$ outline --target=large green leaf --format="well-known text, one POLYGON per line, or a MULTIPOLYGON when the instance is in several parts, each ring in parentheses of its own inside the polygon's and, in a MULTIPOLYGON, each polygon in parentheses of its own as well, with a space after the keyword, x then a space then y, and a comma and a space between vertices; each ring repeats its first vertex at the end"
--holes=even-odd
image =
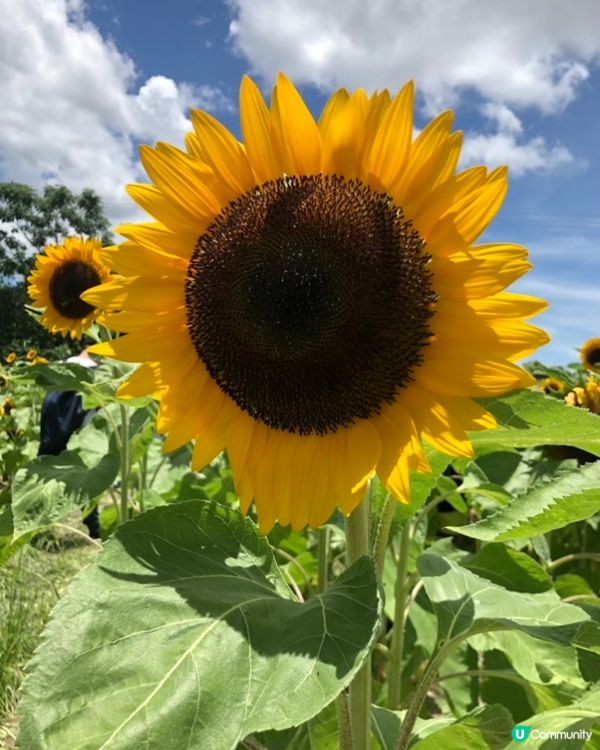
POLYGON ((378 635, 381 607, 373 565, 368 558, 360 558, 321 595, 302 603, 296 602, 276 565, 269 545, 252 523, 231 509, 210 502, 190 501, 154 509, 121 527, 90 566, 79 575, 55 611, 24 683, 20 745, 28 750, 168 749, 228 750, 250 733, 295 726, 317 714, 348 684, 365 659, 378 635))
POLYGON ((490 399, 482 399, 481 403, 495 416, 500 426, 496 429, 469 433, 473 444, 477 448, 493 445, 498 445, 524 448, 542 445, 568 445, 577 447, 600 456, 600 417, 584 410, 568 406, 561 402, 540 392, 528 390, 520 390, 506 396, 490 399))
POLYGON ((494 513, 471 525, 448 527, 451 530, 473 538, 488 541, 503 541, 536 536, 592 516, 600 511, 600 461, 589 464, 550 483, 539 486, 527 493, 518 497, 509 505, 502 507, 494 513))
POLYGON ((94 467, 87 466, 78 454, 72 451, 64 451, 58 456, 41 456, 35 459, 25 468, 17 472, 12 489, 12 505, 14 532, 16 536, 64 519, 71 512, 80 508, 103 493, 113 482, 118 472, 118 459, 112 454, 105 455, 94 467))
POLYGON ((474 634, 496 630, 519 630, 537 638, 568 645, 576 634, 581 623, 590 619, 588 614, 576 606, 562 603, 554 592, 550 591, 538 594, 525 594, 508 590, 478 576, 459 565, 438 555, 426 553, 419 557, 417 564, 426 591, 438 619, 438 642, 459 641, 474 634))
POLYGON ((477 553, 462 561, 462 565, 480 576, 511 590, 527 593, 539 593, 552 588, 552 582, 548 574, 540 564, 527 554, 500 543, 490 543, 483 546, 477 553))
POLYGON ((529 728, 529 738, 524 741, 513 740, 505 746, 505 750, 517 750, 525 746, 532 745, 540 750, 579 750, 586 747, 587 738, 600 721, 600 688, 596 687, 573 704, 537 714, 520 723, 529 728), (547 733, 566 733, 561 736, 550 737, 547 733))

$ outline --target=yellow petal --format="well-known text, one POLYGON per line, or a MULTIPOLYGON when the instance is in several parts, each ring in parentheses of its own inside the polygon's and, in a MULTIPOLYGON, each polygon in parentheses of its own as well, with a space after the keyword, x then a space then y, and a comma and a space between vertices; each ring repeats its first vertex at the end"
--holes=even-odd
POLYGON ((240 91, 240 117, 242 134, 247 155, 258 183, 262 183, 279 178, 284 170, 279 155, 278 144, 274 143, 272 130, 271 115, 260 92, 252 80, 245 75, 242 81, 240 91))
POLYGON ((283 163, 284 171, 291 175, 312 175, 320 173, 322 145, 318 127, 312 115, 296 89, 281 72, 278 76, 272 103, 272 115, 282 148, 283 163))
POLYGON ((206 113, 196 110, 192 112, 192 121, 198 138, 214 171, 230 188, 232 193, 240 195, 251 189, 256 183, 253 173, 243 148, 227 129, 216 120, 206 113))
POLYGON ((408 160, 412 136, 414 89, 414 85, 411 80, 402 89, 390 104, 382 118, 372 143, 368 160, 369 175, 373 175, 382 186, 388 187, 394 184, 402 173, 408 160))

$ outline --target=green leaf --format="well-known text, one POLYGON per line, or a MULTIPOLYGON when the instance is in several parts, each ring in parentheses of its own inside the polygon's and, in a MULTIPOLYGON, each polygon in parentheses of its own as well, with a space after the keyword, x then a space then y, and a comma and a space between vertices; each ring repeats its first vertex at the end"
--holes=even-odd
MULTIPOLYGON (((534 741, 540 750, 579 750, 586 746, 586 738, 583 733, 590 733, 600 719, 600 688, 596 687, 571 705, 537 714, 521 722, 525 726, 530 728, 529 738, 525 742, 532 744, 534 741), (535 733, 560 732, 567 733, 567 736, 549 737, 543 734, 536 739, 535 733)), ((518 750, 524 746, 523 742, 514 740, 505 745, 505 750, 518 750)))
POLYGON ((91 564, 79 575, 57 607, 29 669, 23 688, 20 745, 28 750, 91 750, 96 748, 162 750, 186 747, 202 750, 229 750, 250 733, 299 725, 317 714, 351 681, 372 648, 380 628, 381 606, 372 560, 361 557, 322 594, 300 604, 293 597, 275 563, 269 545, 251 522, 232 509, 209 502, 190 501, 157 508, 120 527, 91 564))
POLYGON ((40 364, 28 368, 23 374, 23 380, 31 380, 46 390, 59 391, 73 391, 80 392, 84 390, 84 384, 91 384, 94 380, 94 373, 93 368, 88 368, 76 363, 58 363, 40 364))
POLYGON ((77 453, 70 451, 64 451, 58 456, 40 456, 32 461, 27 467, 17 472, 12 489, 12 502, 14 530, 16 536, 64 519, 69 513, 86 505, 107 490, 115 479, 119 468, 118 460, 111 454, 106 455, 93 467, 88 467, 77 453))
POLYGON ((496 704, 477 708, 454 723, 430 734, 410 746, 412 750, 458 750, 500 750, 504 748, 511 735, 511 731, 514 724, 512 716, 507 709, 500 705, 496 704))
POLYGON ((470 439, 476 449, 493 445, 498 445, 524 448, 542 445, 566 445, 573 446, 600 456, 600 417, 582 409, 571 407, 540 392, 529 390, 521 390, 504 397, 480 400, 483 406, 495 416, 500 426, 495 429, 470 433, 470 439))
POLYGON ((507 590, 480 577, 451 561, 436 555, 425 553, 419 557, 417 564, 426 591, 438 619, 438 641, 460 641, 467 637, 478 633, 496 630, 518 630, 538 638, 568 645, 576 634, 580 624, 590 618, 580 608, 561 602, 552 591, 539 594, 524 594, 507 590))
MULTIPOLYGON (((426 721, 417 720, 414 733, 416 739, 410 746, 411 750, 502 750, 510 738, 514 722, 509 710, 498 704, 476 708, 457 721, 446 718, 435 719, 426 721)), ((373 733, 382 750, 396 750, 404 712, 397 712, 373 706, 371 724, 373 733)))
POLYGON ((524 552, 519 551, 500 543, 490 543, 485 545, 474 555, 462 561, 462 565, 476 574, 510 590, 528 593, 539 593, 552 588, 552 582, 548 574, 541 565, 524 552))
POLYGON ((592 516, 600 511, 600 462, 593 462, 548 484, 540 485, 527 493, 516 498, 510 505, 502 507, 494 513, 475 523, 467 526, 450 526, 449 530, 474 538, 486 541, 502 541, 533 537, 592 516))
POLYGON ((600 655, 600 623, 593 621, 589 621, 581 624, 579 629, 573 642, 574 646, 594 653, 600 655))

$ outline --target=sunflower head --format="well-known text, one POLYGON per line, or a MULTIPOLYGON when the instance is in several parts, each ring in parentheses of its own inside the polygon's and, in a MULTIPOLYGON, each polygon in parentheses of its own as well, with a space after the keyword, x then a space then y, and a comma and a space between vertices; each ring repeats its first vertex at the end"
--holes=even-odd
POLYGON ((11 415, 11 411, 15 408, 15 404, 13 400, 10 398, 6 398, 3 403, 2 406, 2 413, 7 416, 11 415))
POLYGON ((81 299, 80 294, 90 288, 108 281, 110 272, 101 258, 101 244, 98 240, 76 237, 65 238, 63 245, 47 246, 41 254, 37 256, 34 270, 28 278, 28 293, 35 307, 45 308, 40 321, 48 331, 79 339, 100 313, 95 306, 81 299))
POLYGON ((596 372, 600 372, 600 337, 594 337, 585 342, 579 351, 581 361, 586 369, 596 372))
POLYGON ((452 115, 444 112, 413 137, 413 87, 410 82, 398 94, 337 91, 316 122, 293 85, 280 75, 269 107, 252 81, 245 77, 239 94, 243 144, 210 115, 196 110, 184 152, 164 143, 141 148, 141 158, 153 184, 129 186, 130 195, 153 217, 151 223, 120 227, 127 241, 110 251, 110 264, 121 278, 83 293, 86 303, 106 309, 105 324, 127 335, 91 349, 96 353, 143 364, 120 390, 122 398, 161 392, 157 429, 166 434, 165 449, 170 451, 195 438, 192 466, 201 467, 226 448, 244 512, 254 499, 261 528, 267 532, 275 521, 296 528, 324 523, 337 505, 350 514, 362 497, 368 479, 376 472, 394 497, 407 501, 409 469, 429 470, 419 438, 456 457, 473 455, 466 431, 494 427, 495 421, 473 398, 498 395, 535 381, 514 362, 549 340, 545 333, 522 321, 546 307, 540 299, 505 293, 505 288, 530 268, 525 248, 509 243, 474 244, 500 207, 506 190, 506 170, 478 167, 457 173, 462 134, 451 131, 452 115))
POLYGON ((42 356, 38 356, 32 361, 32 365, 42 364, 46 364, 48 363, 48 359, 42 356))
POLYGON ((9 364, 13 364, 17 359, 17 356, 15 352, 9 352, 5 357, 5 362, 9 364))
POLYGON ((32 361, 36 359, 37 355, 37 351, 35 349, 31 349, 27 351, 26 355, 26 359, 31 362, 32 361))
POLYGON ((565 401, 568 405, 585 408, 594 413, 600 415, 600 385, 592 375, 583 387, 574 387, 565 397, 565 401))
POLYGON ((555 378, 548 377, 541 382, 539 386, 544 393, 551 395, 559 395, 563 394, 566 388, 565 383, 555 378))

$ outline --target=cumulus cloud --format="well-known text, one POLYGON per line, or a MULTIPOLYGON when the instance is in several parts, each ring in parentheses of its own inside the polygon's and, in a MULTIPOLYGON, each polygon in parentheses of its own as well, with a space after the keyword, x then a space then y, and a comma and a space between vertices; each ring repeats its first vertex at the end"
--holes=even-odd
POLYGON ((517 107, 532 106, 547 114, 561 111, 575 96, 580 85, 589 75, 589 67, 597 62, 600 54, 600 4, 595 0, 553 0, 549 2, 524 3, 519 0, 506 0, 502 3, 482 3, 478 0, 380 0, 370 3, 357 0, 227 0, 234 14, 229 31, 236 49, 249 60, 254 71, 269 81, 282 68, 299 83, 311 83, 324 88, 337 86, 396 89, 406 78, 415 77, 429 110, 459 103, 462 96, 474 90, 485 99, 517 107))
POLYGON ((136 142, 161 140, 182 143, 184 132, 191 126, 186 114, 193 105, 211 109, 229 109, 232 105, 219 90, 207 85, 196 87, 161 76, 154 76, 139 85, 134 62, 101 35, 97 28, 86 19, 83 0, 0 0, 0 100, 5 104, 0 110, 0 177, 39 186, 47 182, 60 182, 75 190, 91 187, 101 194, 111 220, 116 222, 131 217, 135 209, 124 193, 125 183, 144 179, 137 160, 136 142))
POLYGON ((495 132, 487 133, 466 133, 462 153, 461 165, 466 166, 482 163, 492 166, 508 165, 513 176, 520 176, 528 172, 537 171, 549 172, 574 160, 573 156, 564 146, 558 145, 549 147, 540 135, 527 140, 522 137, 524 129, 521 121, 512 110, 503 104, 489 102, 482 106, 481 110, 484 117, 495 126, 495 132))

